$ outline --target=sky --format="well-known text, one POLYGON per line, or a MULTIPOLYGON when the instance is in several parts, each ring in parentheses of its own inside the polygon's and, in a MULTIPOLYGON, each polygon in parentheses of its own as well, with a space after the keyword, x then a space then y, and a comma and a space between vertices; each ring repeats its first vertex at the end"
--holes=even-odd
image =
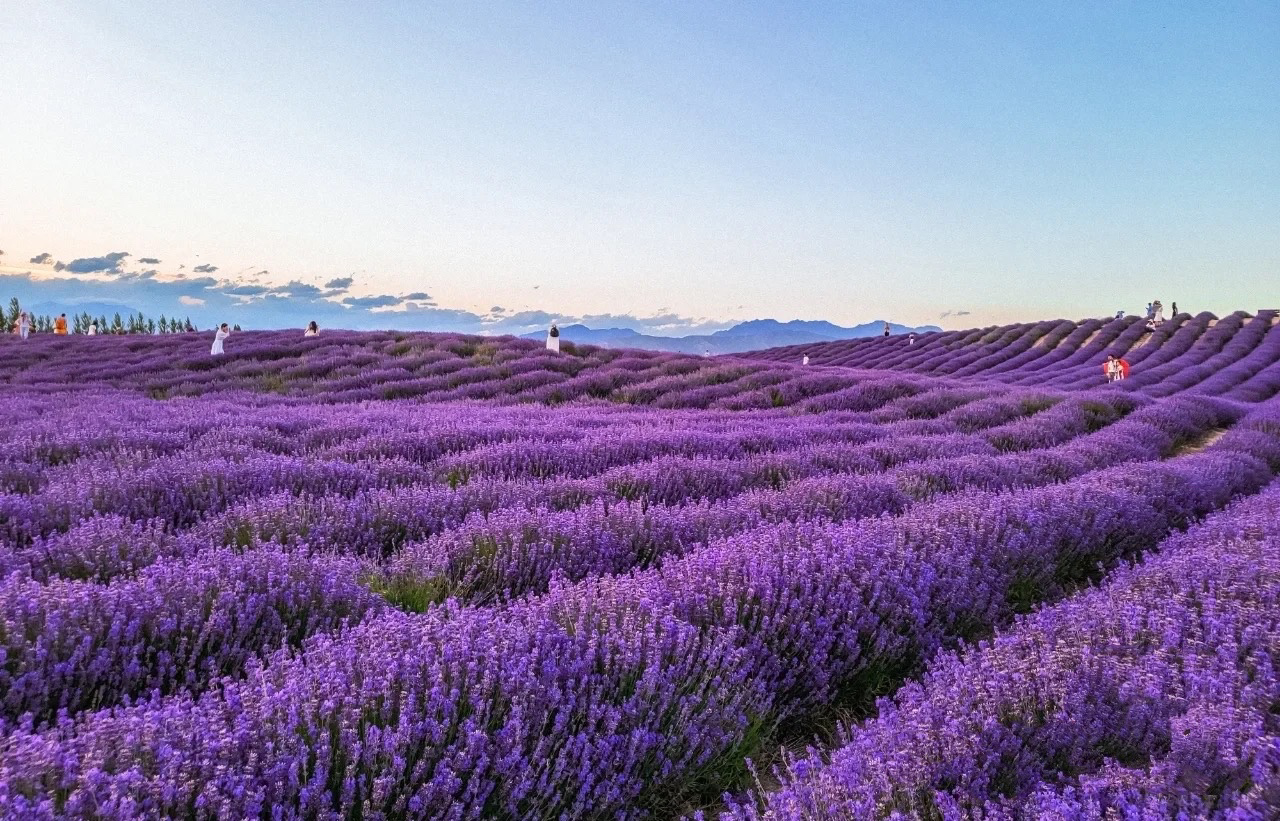
POLYGON ((300 326, 313 317, 329 325, 499 331, 537 326, 554 319, 672 334, 716 329, 749 317, 824 319, 847 325, 875 319, 956 327, 1141 311, 1152 298, 1218 314, 1280 304, 1280 4, 1096 2, 637 3, 219 2, 5 0, 0 11, 0 291, 37 304, 109 303, 253 326, 300 326))

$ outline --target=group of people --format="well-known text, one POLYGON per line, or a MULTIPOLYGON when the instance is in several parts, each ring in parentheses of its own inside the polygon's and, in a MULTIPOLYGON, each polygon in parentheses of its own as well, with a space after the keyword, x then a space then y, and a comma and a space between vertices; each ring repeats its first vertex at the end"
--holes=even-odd
MULTIPOLYGON (((25 311, 21 311, 13 325, 12 332, 19 335, 21 339, 28 339, 34 324, 32 316, 25 311)), ((68 325, 66 314, 62 313, 53 321, 53 332, 57 335, 68 335, 68 325)))
MULTIPOLYGON (((1165 322, 1164 308, 1160 300, 1154 300, 1147 304, 1145 315, 1147 327, 1150 330, 1160 326, 1165 322)), ((1171 304, 1171 317, 1176 317, 1179 312, 1176 301, 1171 304)), ((1127 315, 1123 309, 1116 312, 1116 319, 1122 319, 1127 315)))
MULTIPOLYGON (((1158 299, 1148 303, 1146 311, 1146 320, 1148 328, 1153 329, 1162 325, 1165 321, 1163 304, 1158 299)), ((1176 301, 1172 307, 1175 317, 1177 312, 1176 301)))
MULTIPOLYGON (((211 355, 216 356, 225 354, 224 346, 224 342, 232 333, 228 323, 223 323, 216 329, 214 340, 211 349, 211 355)), ((319 331, 317 321, 313 321, 309 322, 304 331, 304 337, 313 337, 318 336, 319 331)))

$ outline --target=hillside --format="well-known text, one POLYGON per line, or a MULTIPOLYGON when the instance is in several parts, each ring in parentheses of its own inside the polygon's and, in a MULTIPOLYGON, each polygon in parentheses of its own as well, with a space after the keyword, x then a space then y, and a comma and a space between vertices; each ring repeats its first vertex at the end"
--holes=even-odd
POLYGON ((279 817, 474 819, 718 818, 722 821, 900 817, 1093 818, 1104 804, 1117 817, 1276 817, 1280 775, 1274 764, 1280 623, 1280 333, 1274 311, 1252 315, 1182 317, 1149 337, 1131 322, 1052 322, 820 345, 804 367, 796 349, 718 358, 573 345, 555 355, 533 340, 394 333, 236 332, 216 359, 208 335, 0 338, 0 818, 279 817), (1108 351, 1125 351, 1133 377, 1107 385, 1098 364, 1108 351))
POLYGON ((716 358, 564 343, 564 356, 551 354, 538 342, 510 337, 489 338, 430 333, 330 332, 305 340, 295 332, 246 332, 232 336, 224 360, 208 356, 209 334, 86 338, 37 335, 20 348, 12 338, 0 337, 0 379, 16 387, 113 386, 168 398, 231 391, 318 398, 331 402, 418 397, 434 401, 481 400, 499 403, 561 403, 583 399, 667 407, 740 409, 792 406, 820 408, 847 389, 872 382, 893 382, 911 374, 914 393, 939 385, 995 383, 1061 391, 1100 389, 1163 396, 1179 392, 1210 393, 1245 401, 1262 401, 1280 390, 1280 328, 1275 310, 1250 316, 1241 311, 1219 320, 1210 314, 1180 315, 1152 333, 1137 319, 1044 322, 919 335, 913 344, 903 335, 790 347, 716 358), (1100 366, 1107 354, 1123 355, 1132 365, 1131 378, 1108 386, 1100 366), (811 365, 802 369, 797 362, 807 352, 811 365))

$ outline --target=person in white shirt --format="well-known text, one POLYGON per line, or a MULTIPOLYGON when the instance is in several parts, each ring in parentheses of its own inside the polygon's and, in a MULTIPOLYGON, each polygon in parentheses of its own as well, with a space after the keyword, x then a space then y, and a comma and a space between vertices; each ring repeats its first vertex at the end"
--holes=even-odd
POLYGON ((90 323, 87 331, 87 335, 98 335, 98 327, 96 321, 90 323))
POLYGON ((225 354, 223 344, 225 339, 231 334, 227 323, 223 323, 217 330, 215 334, 215 338, 211 350, 211 355, 217 356, 225 354))
POLYGON ((810 359, 809 357, 806 353, 803 357, 802 361, 802 365, 808 366, 810 359))
POLYGON ((549 328, 546 344, 547 349, 558 353, 560 350, 560 333, 557 325, 553 323, 549 328))
POLYGON ((318 327, 317 322, 313 320, 309 323, 304 332, 304 337, 313 337, 318 335, 318 327))

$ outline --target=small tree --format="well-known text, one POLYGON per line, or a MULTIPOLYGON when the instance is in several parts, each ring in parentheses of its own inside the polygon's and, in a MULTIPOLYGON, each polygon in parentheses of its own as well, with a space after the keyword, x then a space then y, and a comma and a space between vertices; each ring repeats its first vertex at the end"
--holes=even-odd
POLYGON ((81 320, 79 315, 73 316, 72 329, 71 329, 73 334, 82 334, 81 320))
POLYGON ((122 318, 119 312, 116 312, 113 317, 111 325, 111 333, 115 334, 119 334, 123 333, 124 329, 122 318))
POLYGON ((21 308, 19 300, 15 296, 10 300, 6 326, 11 327, 17 324, 18 319, 21 312, 21 308))
POLYGON ((232 330, 236 332, 240 332, 241 331, 241 327, 237 324, 235 324, 232 329, 232 330))
POLYGON ((154 335, 156 331, 156 324, 154 320, 148 319, 147 324, 146 333, 150 335, 154 335))
POLYGON ((164 334, 168 334, 168 322, 166 317, 162 314, 159 318, 158 323, 160 333, 164 334))
POLYGON ((184 330, 185 332, 190 333, 195 331, 195 328, 192 323, 189 316, 185 319, 184 330))

